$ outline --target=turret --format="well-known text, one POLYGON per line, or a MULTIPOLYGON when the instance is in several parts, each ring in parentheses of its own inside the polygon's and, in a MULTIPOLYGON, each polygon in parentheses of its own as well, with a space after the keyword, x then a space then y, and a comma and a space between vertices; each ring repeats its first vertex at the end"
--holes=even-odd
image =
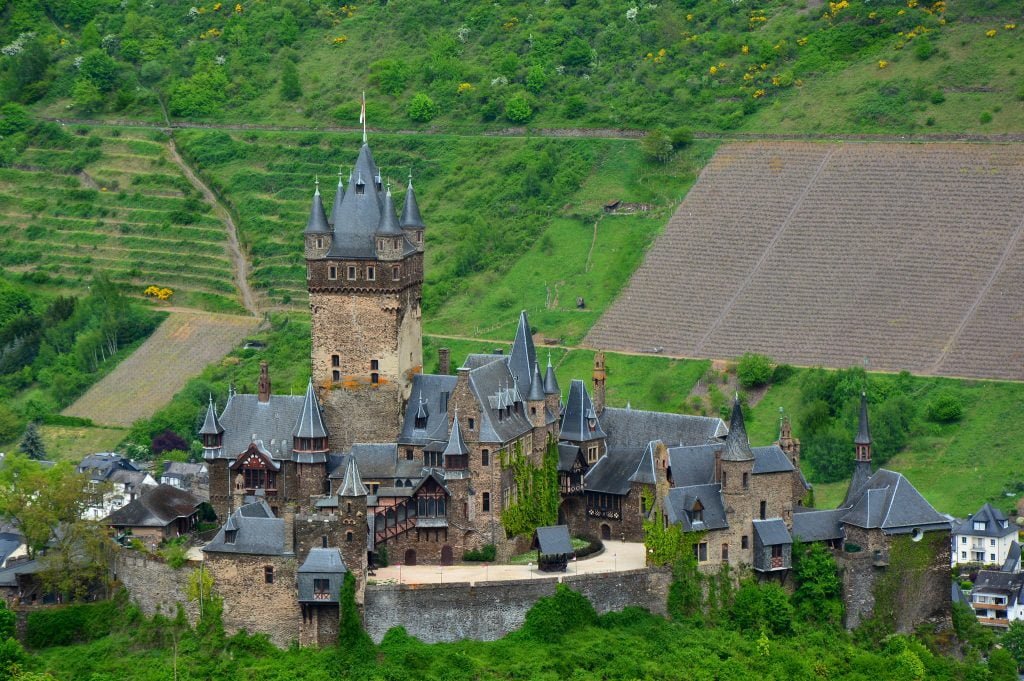
POLYGON ((745 494, 750 485, 750 479, 753 472, 754 456, 747 436, 741 404, 737 394, 734 399, 728 434, 722 447, 715 454, 715 464, 716 478, 725 494, 745 494))
POLYGON ((871 476, 871 461, 872 441, 870 433, 868 418, 868 411, 866 393, 862 392, 860 404, 858 431, 854 441, 855 449, 855 465, 853 473, 843 506, 847 506, 852 503, 871 476))
POLYGON ((223 434, 225 430, 220 424, 211 394, 203 424, 199 432, 203 442, 204 456, 208 452, 222 448, 223 443, 223 434))
POLYGON ((339 169, 338 178, 338 182, 334 199, 330 215, 328 222, 331 227, 334 227, 336 219, 339 214, 345 191, 342 179, 342 173, 339 169))
POLYGON ((449 440, 446 447, 443 452, 443 464, 446 469, 451 470, 459 470, 467 468, 469 450, 462 436, 457 409, 453 418, 449 440))
POLYGON ((561 395, 555 372, 551 360, 551 356, 549 351, 548 356, 546 372, 544 382, 544 389, 547 407, 554 415, 559 416, 561 413, 561 395))
POLYGON ((594 358, 594 364, 592 377, 593 383, 593 393, 594 409, 599 416, 602 414, 605 406, 605 385, 606 381, 605 358, 603 351, 596 351, 594 358))
POLYGON ((323 421, 319 402, 316 396, 311 379, 308 383, 302 409, 293 432, 293 451, 297 453, 326 453, 328 449, 328 433, 323 421))
POLYGON ((400 226, 407 234, 410 242, 415 245, 416 249, 421 252, 424 250, 424 233, 425 225, 421 217, 412 182, 412 175, 410 171, 403 209, 400 221, 400 226))
POLYGON ((539 369, 539 366, 535 360, 533 373, 527 397, 528 416, 533 427, 542 427, 546 425, 546 414, 545 404, 546 398, 543 385, 544 382, 539 369))
POLYGON ((376 246, 376 252, 378 259, 387 261, 400 260, 404 254, 406 241, 405 234, 399 225, 390 188, 389 186, 384 197, 379 223, 374 235, 376 246))
MULTIPOLYGON (((315 189, 309 216, 304 232, 305 242, 305 255, 306 259, 322 258, 327 253, 331 246, 333 234, 326 217, 319 190, 319 180, 315 184, 315 189)), ((339 181, 339 192, 341 190, 339 181)))

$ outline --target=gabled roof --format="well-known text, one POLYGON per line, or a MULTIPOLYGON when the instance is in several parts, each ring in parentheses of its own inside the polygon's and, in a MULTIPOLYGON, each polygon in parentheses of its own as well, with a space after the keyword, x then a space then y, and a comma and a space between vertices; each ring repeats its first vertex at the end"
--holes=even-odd
MULTIPOLYGON (((617 449, 610 450, 589 468, 584 477, 584 490, 590 492, 597 492, 620 495, 628 493, 631 487, 631 480, 645 462, 646 449, 617 449)), ((636 480, 641 483, 647 480, 636 480)), ((640 475, 644 478, 645 471, 640 475)))
POLYGON ((859 497, 855 499, 852 507, 842 518, 841 522, 869 529, 881 529, 888 534, 906 534, 918 529, 922 531, 950 529, 950 522, 931 506, 902 474, 880 468, 866 483, 859 497))
POLYGON ((408 229, 424 229, 425 225, 421 217, 412 182, 411 172, 410 174, 404 201, 404 205, 400 222, 400 227, 408 229))
POLYGON ((215 406, 211 395, 209 399, 208 407, 205 415, 203 424, 199 432, 200 435, 219 435, 223 433, 224 429, 218 418, 215 406))
POLYGON ((220 423, 225 429, 222 448, 215 458, 233 459, 246 450, 254 439, 262 441, 264 449, 276 460, 290 460, 292 456, 292 434, 298 424, 305 400, 305 396, 271 394, 268 403, 259 402, 257 394, 235 394, 229 398, 220 417, 220 423))
POLYGON ((682 524, 684 531, 694 531, 723 529, 728 527, 725 508, 720 489, 720 484, 707 484, 673 488, 669 490, 666 501, 665 510, 669 522, 682 524), (698 500, 702 509, 702 521, 695 521, 691 515, 692 510, 698 500))
POLYGON ((537 360, 532 335, 526 311, 522 310, 520 315, 515 338, 508 360, 509 368, 521 386, 528 386, 532 378, 533 367, 537 360))
POLYGON ((319 182, 317 181, 313 197, 309 216, 305 230, 305 234, 325 234, 330 233, 330 228, 324 210, 319 189, 319 182))
POLYGON ((538 550, 541 556, 562 556, 574 553, 568 526, 564 525, 555 525, 557 526, 537 527, 537 531, 538 550))
POLYGON ((971 591, 972 595, 978 593, 1003 595, 1007 597, 1007 605, 1011 608, 1022 601, 1021 592, 1024 587, 1024 573, 1009 573, 992 570, 979 570, 971 591))
POLYGON ((843 538, 843 533, 840 523, 841 518, 846 513, 845 509, 811 510, 798 510, 804 507, 796 507, 792 517, 792 533, 794 537, 804 542, 823 541, 843 538))
POLYGON ((579 445, 568 443, 559 442, 557 445, 559 458, 558 470, 561 472, 569 472, 573 467, 578 459, 584 464, 584 468, 586 468, 585 458, 584 460, 579 445))
POLYGON ((338 182, 334 198, 330 215, 328 221, 329 225, 333 226, 335 224, 336 216, 340 209, 341 203, 344 197, 345 191, 342 179, 342 174, 339 170, 338 177, 338 182))
POLYGON ((678 446, 700 445, 721 441, 718 439, 727 433, 725 425, 720 418, 664 413, 627 408, 605 407, 600 417, 602 428, 607 434, 607 443, 609 447, 642 447, 654 440, 660 440, 669 447, 678 446))
POLYGON ((717 450, 721 448, 721 444, 708 444, 694 446, 674 447, 668 448, 669 464, 673 485, 679 487, 708 484, 713 483, 715 474, 714 455, 717 450))
POLYGON ((91 480, 99 481, 108 479, 115 471, 120 470, 136 472, 140 470, 132 461, 115 453, 104 452, 88 455, 78 465, 76 470, 80 473, 86 473, 91 480))
POLYGON ((381 197, 374 181, 380 175, 368 145, 364 143, 360 150, 349 186, 334 217, 334 233, 331 247, 327 257, 337 258, 376 259, 376 250, 373 236, 380 223, 381 213, 381 197), (357 188, 362 184, 362 194, 357 188))
POLYGON ((311 379, 308 383, 301 410, 292 434, 293 438, 327 438, 328 434, 322 418, 319 402, 315 393, 311 379))
POLYGON ((355 456, 350 456, 345 467, 345 472, 342 484, 338 492, 338 496, 353 497, 364 497, 368 494, 368 490, 362 482, 355 456))
POLYGON ((753 474, 762 474, 784 472, 791 472, 796 469, 783 450, 776 444, 772 445, 752 448, 755 460, 753 468, 753 474))
POLYGON ((592 440, 607 437, 600 421, 597 415, 583 380, 572 380, 562 419, 559 439, 578 442, 592 440), (593 428, 589 425, 592 420, 594 424, 593 428))
POLYGON ((725 444, 721 460, 734 461, 747 461, 755 458, 750 446, 748 437, 745 428, 744 419, 738 395, 734 400, 729 427, 729 432, 725 439, 725 444))
POLYGON ((988 503, 985 503, 978 512, 970 516, 964 521, 958 524, 953 531, 954 534, 999 538, 1019 532, 1017 526, 1009 521, 1005 514, 988 503), (985 524, 984 529, 974 529, 974 522, 981 522, 985 524))
POLYGON ((792 544, 792 539, 782 519, 777 518, 762 520, 754 518, 753 523, 754 534, 763 546, 772 546, 777 545, 792 544))
POLYGON ((507 443, 518 438, 533 428, 525 409, 500 410, 497 406, 497 398, 501 397, 509 404, 523 400, 509 366, 508 357, 498 356, 495 360, 469 370, 469 385, 478 403, 480 416, 479 437, 481 442, 507 443))
POLYGON ((447 438, 447 403, 456 386, 458 377, 449 375, 415 374, 413 378, 411 393, 413 397, 406 405, 402 428, 398 440, 400 444, 425 445, 430 439, 447 438), (416 417, 420 407, 420 400, 423 400, 426 413, 426 427, 416 429, 416 417))
POLYGON ((212 541, 201 549, 205 552, 256 555, 284 555, 284 520, 275 517, 264 500, 245 505, 234 511, 212 541), (234 542, 226 541, 225 532, 235 532, 234 542))
POLYGON ((170 485, 161 484, 155 487, 148 487, 134 500, 125 506, 111 513, 105 520, 105 524, 118 527, 165 527, 179 518, 186 518, 197 512, 200 501, 190 493, 170 485))
POLYGON ((317 547, 311 549, 306 559, 298 569, 298 573, 333 573, 344 574, 347 570, 343 558, 339 549, 334 547, 325 548, 317 547))

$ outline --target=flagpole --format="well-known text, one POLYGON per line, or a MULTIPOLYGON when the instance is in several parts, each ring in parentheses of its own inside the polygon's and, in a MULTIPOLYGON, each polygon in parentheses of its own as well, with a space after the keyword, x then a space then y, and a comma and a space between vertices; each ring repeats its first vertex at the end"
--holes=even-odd
POLYGON ((362 140, 365 145, 367 143, 366 120, 366 112, 365 91, 363 91, 362 96, 362 105, 361 110, 360 121, 362 124, 363 132, 362 140))

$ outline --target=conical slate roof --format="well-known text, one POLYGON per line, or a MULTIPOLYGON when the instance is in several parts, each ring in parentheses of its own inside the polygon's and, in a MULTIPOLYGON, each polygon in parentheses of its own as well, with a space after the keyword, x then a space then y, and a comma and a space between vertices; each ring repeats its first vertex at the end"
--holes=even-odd
POLYGON ((330 228, 327 221, 319 190, 319 183, 317 182, 316 187, 312 201, 309 218, 305 230, 305 234, 323 234, 330 233, 330 228))
POLYGON ((734 400, 729 428, 729 432, 726 437, 722 459, 732 461, 745 461, 755 459, 754 455, 750 447, 738 394, 734 400))
POLYGON ((444 456, 455 455, 466 455, 470 452, 463 439, 457 415, 456 413, 453 423, 451 432, 448 443, 443 453, 444 456))
POLYGON ((546 373, 544 381, 544 390, 545 394, 560 394, 560 390, 551 361, 550 354, 549 352, 546 373))
POLYGON ((858 431, 857 435, 855 439, 855 444, 860 445, 870 445, 872 441, 869 428, 868 411, 866 393, 862 392, 861 398, 858 431))
POLYGON ((331 226, 335 225, 337 215, 340 211, 342 201, 344 197, 345 191, 342 179, 342 175, 339 170, 338 178, 338 182, 330 216, 328 221, 331 226))
POLYGON ((373 180, 380 174, 368 145, 363 143, 353 171, 352 178, 337 210, 331 212, 334 223, 334 235, 328 257, 376 258, 374 235, 381 221, 381 211, 382 197, 373 180))
POLYGON ((412 183, 412 178, 410 174, 407 190, 405 195, 404 206, 400 222, 400 227, 408 229, 424 229, 425 226, 421 217, 412 183))
POLYGON ((293 438, 327 438, 328 434, 322 418, 319 404, 310 378, 300 414, 293 432, 293 438))
POLYGON ((544 383, 540 373, 539 366, 535 360, 533 374, 527 399, 529 401, 543 401, 545 398, 544 383))
POLYGON ((368 490, 363 483, 359 472, 355 456, 349 455, 342 484, 338 492, 338 496, 345 497, 357 497, 368 495, 368 490))
POLYGON ((590 397, 583 380, 572 380, 562 419, 559 438, 565 440, 579 442, 603 438, 607 437, 596 414, 590 397), (595 427, 589 426, 592 420, 595 427))
POLYGON ((220 424, 211 395, 203 424, 199 432, 200 435, 221 435, 225 430, 220 424))
POLYGON ((522 310, 515 338, 508 361, 509 369, 519 384, 528 385, 531 381, 533 368, 536 361, 536 354, 526 310, 522 310))
POLYGON ((384 196, 380 219, 375 235, 388 237, 401 236, 405 236, 399 224, 390 188, 388 188, 384 196))

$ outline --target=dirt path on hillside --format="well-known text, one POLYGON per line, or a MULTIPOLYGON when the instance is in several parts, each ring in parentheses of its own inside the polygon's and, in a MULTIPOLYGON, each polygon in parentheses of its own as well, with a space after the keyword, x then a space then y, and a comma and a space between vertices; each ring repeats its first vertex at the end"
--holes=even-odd
POLYGON ((244 307, 254 316, 258 316, 259 312, 255 297, 248 280, 249 263, 241 248, 238 236, 238 229, 228 209, 219 200, 215 194, 195 173, 178 152, 173 137, 168 139, 168 148, 171 159, 181 170, 192 185, 201 192, 204 198, 213 208, 215 212, 225 225, 228 238, 228 251, 235 268, 234 280, 239 290, 244 307))

